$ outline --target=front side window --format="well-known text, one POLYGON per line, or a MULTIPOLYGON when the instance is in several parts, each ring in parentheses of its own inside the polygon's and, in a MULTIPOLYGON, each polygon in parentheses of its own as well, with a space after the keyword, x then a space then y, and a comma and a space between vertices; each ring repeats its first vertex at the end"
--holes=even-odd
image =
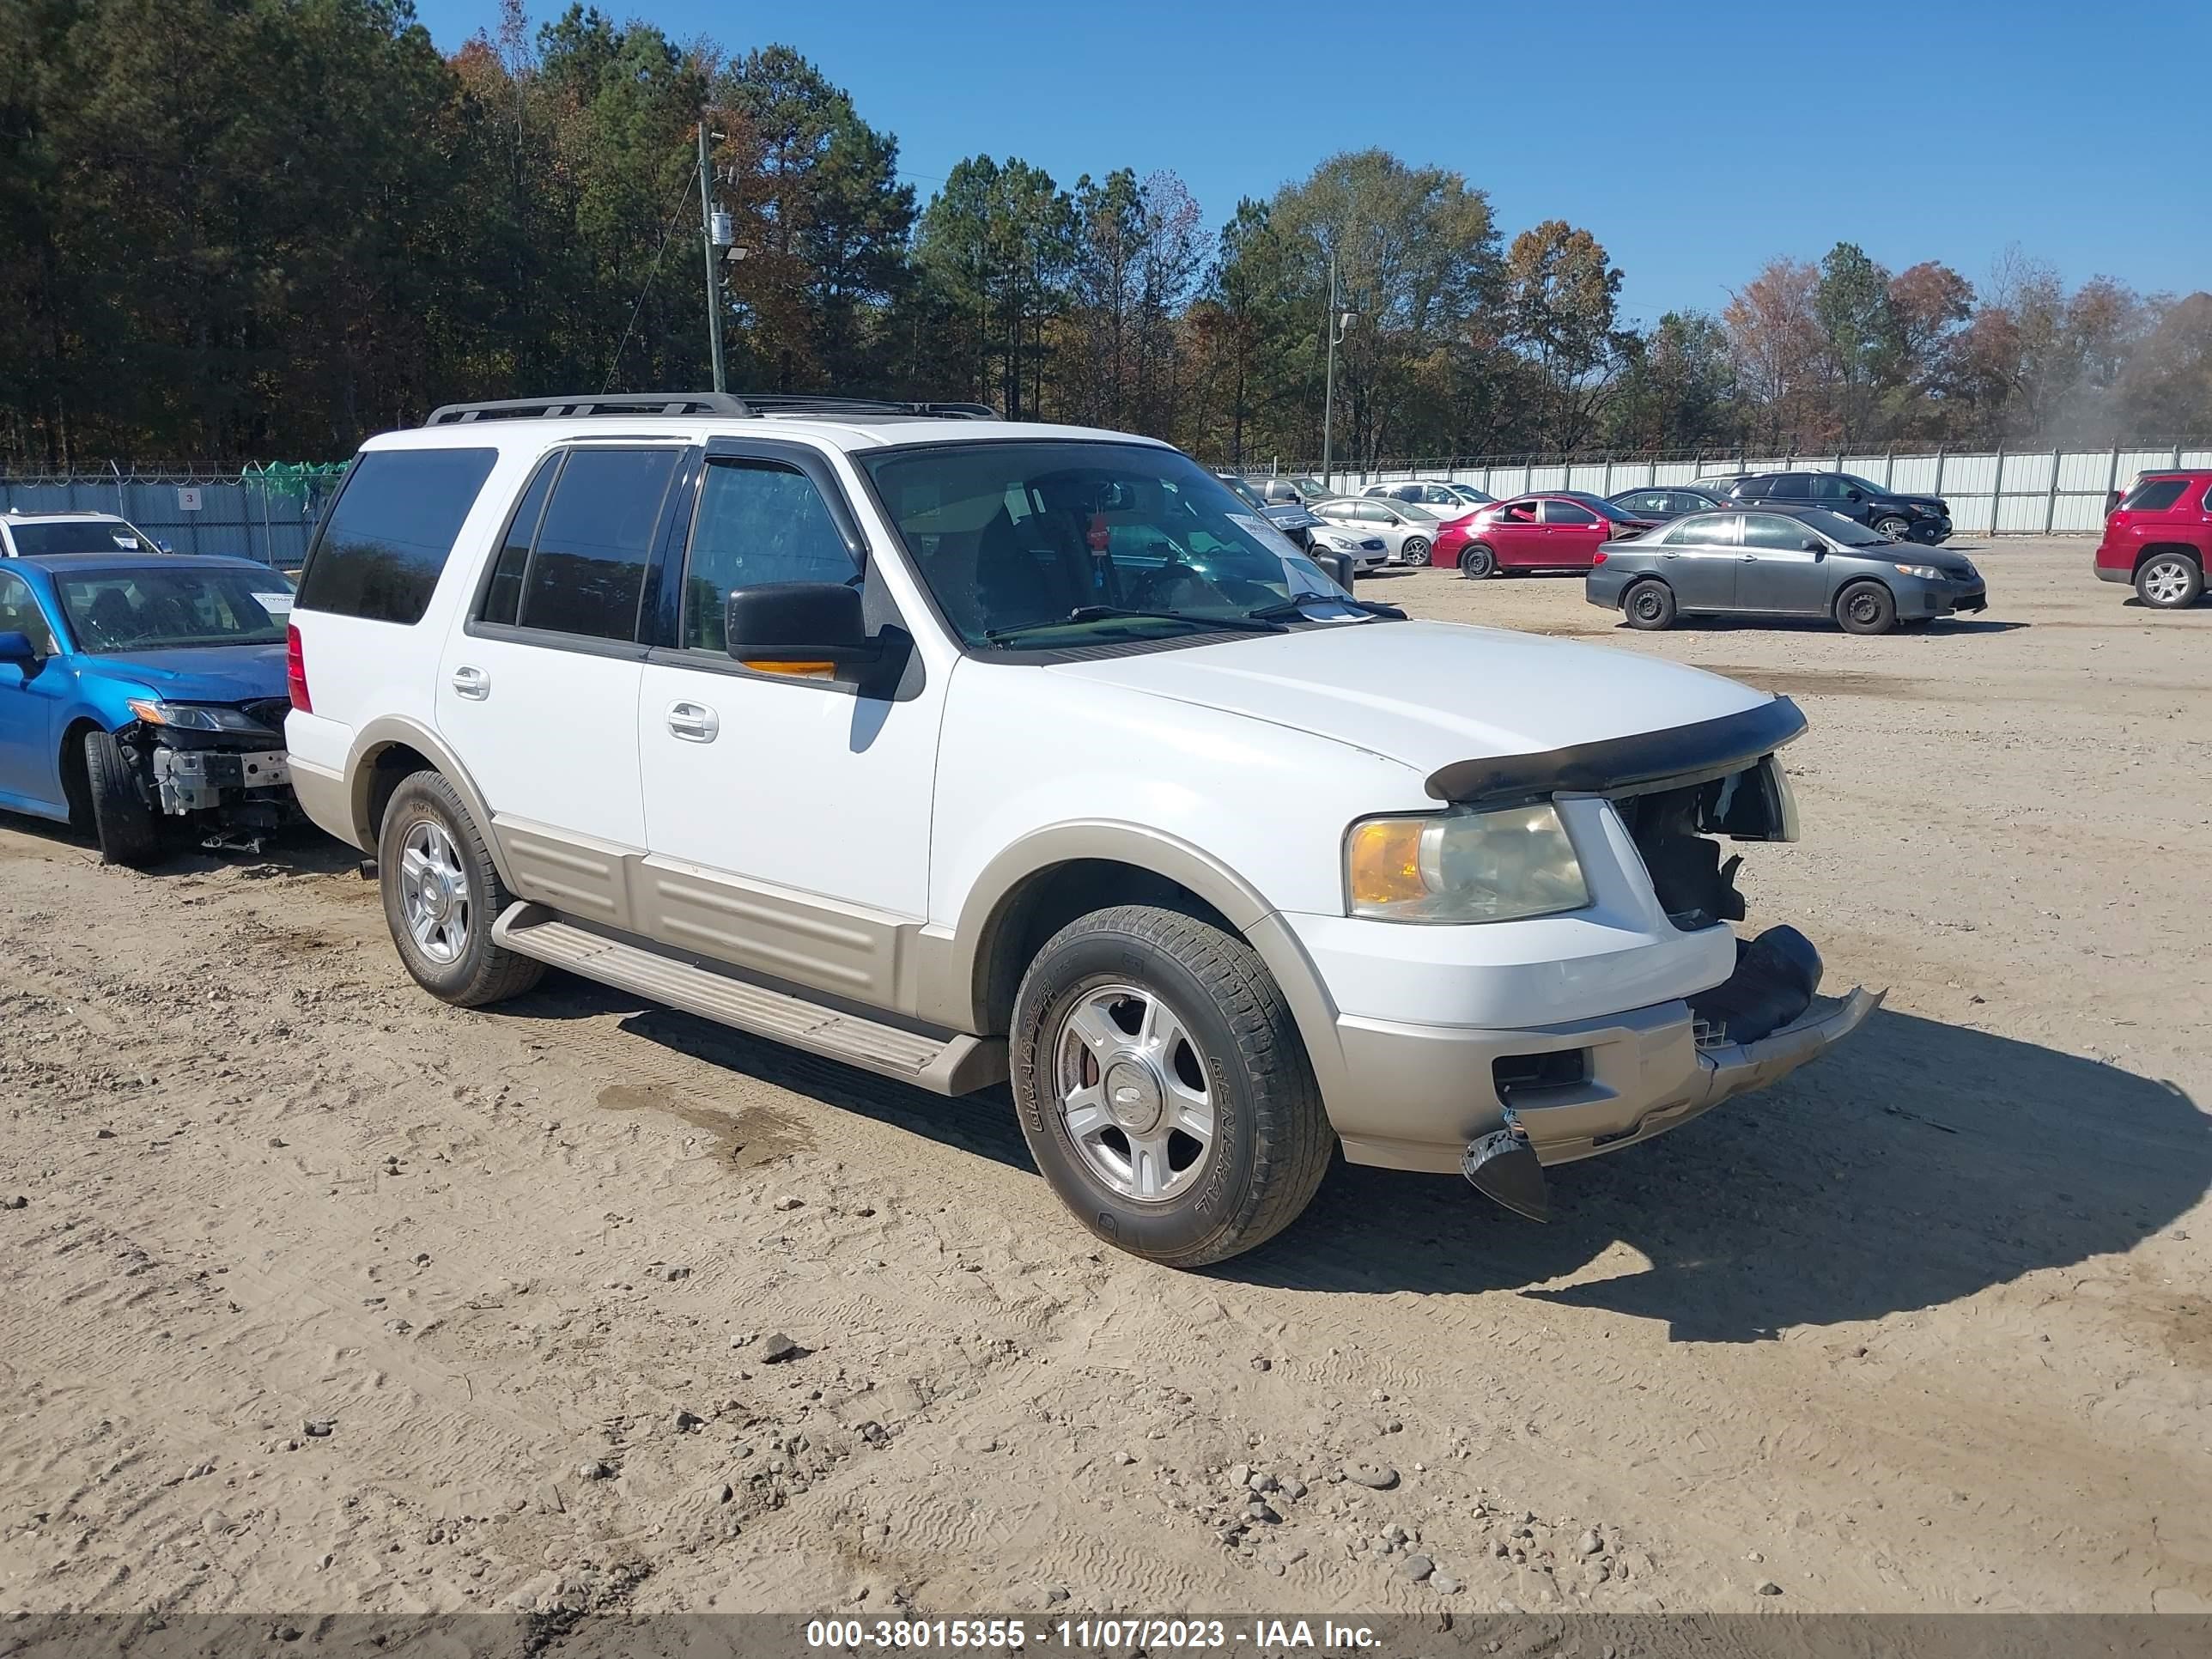
POLYGON ((728 595, 735 589, 772 582, 848 583, 859 572, 819 489, 802 471, 780 462, 747 459, 710 464, 702 487, 686 569, 680 637, 684 648, 722 652, 726 647, 725 618, 728 595))
POLYGON ((364 453, 355 463, 308 557, 299 598, 300 609, 410 625, 421 620, 463 526, 497 459, 493 448, 384 449, 364 453))
POLYGON ((969 646, 1051 647, 1206 631, 1209 626, 1267 628, 1251 615, 1310 595, 1315 618, 1350 619, 1340 590, 1277 530, 1180 453, 1154 445, 1044 441, 955 444, 861 458, 882 504, 946 621, 969 646))
POLYGON ((159 549, 125 521, 112 519, 21 523, 9 526, 19 553, 24 556, 101 553, 112 556, 118 552, 157 555, 159 549))
POLYGON ((55 645, 52 631, 28 584, 19 575, 0 569, 0 632, 20 632, 27 637, 34 651, 42 656, 54 655, 55 645))
POLYGON ((1826 502, 1846 502, 1850 501, 1856 486, 1853 481, 1841 475, 1823 475, 1813 479, 1812 499, 1826 502))
POLYGON ((1807 528, 1795 520, 1772 514, 1748 514, 1744 516, 1742 538, 1745 546, 1771 550, 1796 550, 1809 537, 1807 528))
POLYGON ((284 642, 292 594, 281 574, 187 568, 176 569, 134 568, 59 574, 54 580, 64 615, 82 650, 92 653, 284 642))
POLYGON ((570 453, 554 484, 522 577, 519 626, 529 629, 611 641, 635 641, 645 571, 680 451, 664 447, 653 449, 577 449, 570 453))

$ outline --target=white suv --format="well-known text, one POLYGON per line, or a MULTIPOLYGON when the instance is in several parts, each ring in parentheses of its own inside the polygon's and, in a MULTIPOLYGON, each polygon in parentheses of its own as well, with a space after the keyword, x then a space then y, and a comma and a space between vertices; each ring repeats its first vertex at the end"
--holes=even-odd
POLYGON ((1101 431, 1002 422, 969 407, 714 396, 461 405, 366 444, 316 538, 293 613, 292 776, 311 817, 376 858, 392 936, 409 971, 435 995, 477 1006, 526 990, 548 963, 945 1094, 1006 1080, 1037 1164, 1085 1224, 1115 1245, 1179 1266, 1216 1261, 1269 1237, 1306 1206, 1339 1143, 1353 1162, 1466 1174, 1517 1210, 1545 1212, 1543 1167, 1638 1142, 1796 1067, 1862 1022, 1875 997, 1817 998, 1818 956, 1787 927, 1741 944, 1726 922, 1743 911, 1716 839, 1790 840, 1795 814, 1774 751, 1804 726, 1791 703, 1686 666, 1518 634, 1418 622, 1351 597, 1202 468, 1165 444, 1101 431))

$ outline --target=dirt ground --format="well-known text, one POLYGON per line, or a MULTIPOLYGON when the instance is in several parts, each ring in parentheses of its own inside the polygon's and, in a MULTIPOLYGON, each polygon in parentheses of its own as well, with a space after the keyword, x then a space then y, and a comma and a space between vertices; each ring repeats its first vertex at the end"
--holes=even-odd
POLYGON ((1747 850, 1753 923, 1799 922, 1826 950, 1830 988, 1886 985, 1889 1004, 1845 1049, 1652 1145, 1557 1173, 1548 1228, 1494 1210, 1458 1181, 1337 1168, 1305 1219, 1266 1249, 1205 1277, 1158 1270, 1095 1245, 1030 1166, 1003 1091, 951 1103, 562 979, 496 1012, 451 1011, 406 982, 351 856, 311 841, 258 862, 191 855, 143 877, 98 867, 84 845, 19 818, 0 833, 0 1611, 542 1608, 1382 1612, 1392 1608, 2212 1609, 2212 610, 2154 615, 2090 577, 2086 542, 1988 546, 1987 617, 1875 641, 1810 628, 1711 626, 1631 635, 1564 579, 1472 583, 1425 571, 1365 586, 1423 614, 1595 639, 1714 668, 1797 698, 1813 729, 1790 753, 1805 839, 1747 850))

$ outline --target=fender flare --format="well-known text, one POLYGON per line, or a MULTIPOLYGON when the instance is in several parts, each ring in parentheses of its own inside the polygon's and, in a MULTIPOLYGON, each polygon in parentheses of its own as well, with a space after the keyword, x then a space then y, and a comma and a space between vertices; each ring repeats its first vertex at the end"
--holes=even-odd
POLYGON ((1024 883, 1054 866, 1078 860, 1104 860, 1125 864, 1176 882, 1214 908, 1258 953, 1281 990, 1297 1023, 1326 1100, 1340 1097, 1346 1080, 1337 1030, 1338 1011, 1312 961, 1274 906, 1230 866, 1194 844, 1148 825, 1098 818, 1054 823, 1027 833, 994 855, 970 887, 945 948, 943 971, 929 976, 952 1006, 922 1012, 962 1030, 980 1031, 984 1024, 987 971, 1000 927, 1024 883))
POLYGON ((374 855, 377 845, 369 818, 370 791, 380 755, 395 746, 406 746, 423 755, 455 789, 474 818, 502 882, 512 890, 514 882, 498 836, 493 833, 493 814, 488 803, 458 757, 434 732, 416 720, 399 715, 381 715, 357 730, 346 761, 348 807, 356 845, 374 855))

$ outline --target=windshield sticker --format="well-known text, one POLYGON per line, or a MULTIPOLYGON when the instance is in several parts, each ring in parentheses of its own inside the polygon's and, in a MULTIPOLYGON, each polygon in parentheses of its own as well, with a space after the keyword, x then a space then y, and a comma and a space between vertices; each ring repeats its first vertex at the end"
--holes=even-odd
POLYGON ((139 544, 136 538, 125 533, 112 532, 112 539, 118 549, 128 551, 136 551, 139 544))
POLYGON ((1295 544, 1271 522, 1248 514, 1231 513, 1225 515, 1229 521, 1244 532, 1269 552, 1278 556, 1295 559, 1302 556, 1295 544))
POLYGON ((288 592, 281 593, 256 592, 252 596, 265 612, 272 617, 289 615, 293 607, 293 595, 288 592))

